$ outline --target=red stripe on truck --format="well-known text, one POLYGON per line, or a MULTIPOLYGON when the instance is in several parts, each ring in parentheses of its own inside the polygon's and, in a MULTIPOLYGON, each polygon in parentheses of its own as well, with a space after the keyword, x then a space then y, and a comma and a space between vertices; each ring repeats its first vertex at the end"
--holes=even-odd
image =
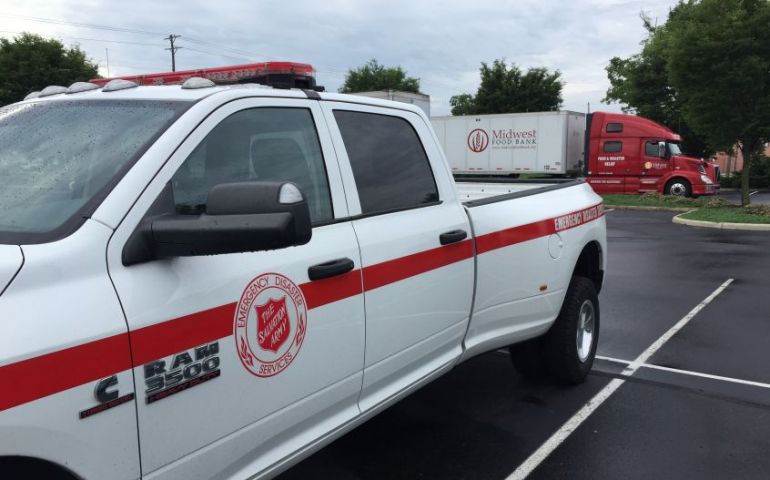
MULTIPOLYGON (((233 320, 236 302, 227 304, 134 330, 130 334, 133 365, 129 353, 129 334, 120 334, 46 354, 0 367, 0 384, 4 388, 0 400, 0 411, 7 409, 79 386, 190 348, 231 336, 233 332, 233 320)), ((473 257, 473 240, 467 240, 390 260, 366 267, 362 270, 354 270, 343 275, 300 285, 309 307, 316 308, 473 257)), ((576 227, 597 219, 603 215, 603 205, 600 204, 553 218, 479 236, 475 239, 477 253, 480 254, 576 227)))
POLYGON ((473 245, 470 239, 387 261, 366 267, 363 269, 364 290, 369 291, 405 279, 439 268, 473 257, 473 245))
MULTIPOLYGON (((120 334, 42 355, 0 367, 0 385, 2 389, 0 396, 0 411, 54 394, 82 384, 98 380, 131 368, 131 361, 128 345, 128 335, 120 334)), ((77 414, 73 410, 72 415, 77 414)))

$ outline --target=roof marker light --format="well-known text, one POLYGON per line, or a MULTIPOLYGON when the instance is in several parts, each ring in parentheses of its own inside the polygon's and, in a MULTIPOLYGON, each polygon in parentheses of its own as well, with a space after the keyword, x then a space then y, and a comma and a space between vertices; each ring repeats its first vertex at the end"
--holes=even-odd
POLYGON ((183 89, 195 89, 215 87, 216 85, 213 81, 205 78, 197 77, 191 77, 184 81, 181 87, 183 89))
POLYGON ((39 97, 44 97, 51 96, 67 92, 67 87, 52 85, 45 88, 40 92, 39 97))
POLYGON ((108 82, 102 89, 103 92, 111 92, 116 91, 138 87, 138 84, 132 81, 121 79, 115 79, 108 82))
POLYGON ((66 90, 66 94, 74 94, 97 89, 101 88, 97 85, 89 82, 75 82, 66 90))
POLYGON ((28 100, 33 99, 39 97, 39 96, 41 92, 37 91, 33 91, 26 96, 25 95, 24 100, 28 100))

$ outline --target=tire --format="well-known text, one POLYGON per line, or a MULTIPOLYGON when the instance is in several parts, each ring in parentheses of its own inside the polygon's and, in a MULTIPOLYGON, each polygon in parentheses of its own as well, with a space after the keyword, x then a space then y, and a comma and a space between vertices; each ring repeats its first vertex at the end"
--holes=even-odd
POLYGON ((509 346, 510 357, 514 367, 521 375, 530 380, 538 380, 547 376, 543 354, 542 337, 540 337, 509 346))
POLYGON ((552 327, 543 338, 543 356, 545 368, 550 375, 559 381, 571 384, 581 384, 591 369, 595 357, 598 340, 600 321, 598 296, 593 282, 585 277, 574 276, 571 281, 559 314, 552 327), (578 329, 582 324, 586 324, 584 328, 578 329))
POLYGON ((686 180, 677 178, 671 180, 666 184, 664 193, 673 196, 692 197, 692 185, 686 180))

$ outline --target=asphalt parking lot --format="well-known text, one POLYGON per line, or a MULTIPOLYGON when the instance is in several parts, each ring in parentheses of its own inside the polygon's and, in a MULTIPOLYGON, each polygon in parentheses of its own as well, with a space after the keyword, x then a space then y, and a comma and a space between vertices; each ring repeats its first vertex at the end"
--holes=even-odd
POLYGON ((484 479, 531 478, 607 479, 628 478, 770 478, 770 319, 770 235, 763 232, 742 232, 695 228, 671 224, 672 213, 617 211, 608 213, 609 267, 601 296, 602 320, 598 359, 586 384, 573 388, 527 381, 515 373, 506 354, 497 351, 471 360, 386 411, 283 474, 280 479, 484 479))
MULTIPOLYGON (((750 192, 751 202, 759 204, 770 204, 770 191, 764 190, 756 190, 752 189, 750 192)), ((729 203, 739 205, 741 202, 741 191, 731 190, 719 192, 719 196, 729 202, 729 203)))

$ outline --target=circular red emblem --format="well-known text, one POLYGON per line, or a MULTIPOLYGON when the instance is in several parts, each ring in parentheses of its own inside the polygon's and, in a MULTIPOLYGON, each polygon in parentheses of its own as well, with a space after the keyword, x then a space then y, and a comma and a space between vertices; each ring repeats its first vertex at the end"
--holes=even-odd
POLYGON ((236 308, 234 323, 234 334, 236 345, 236 350, 243 365, 250 373, 259 377, 268 377, 278 374, 288 367, 297 355, 302 345, 307 327, 307 305, 301 289, 285 276, 275 273, 266 273, 255 278, 246 286, 236 308))
POLYGON ((470 150, 474 152, 479 153, 483 151, 487 148, 489 141, 488 135, 485 130, 478 128, 473 130, 469 133, 467 143, 470 150))

